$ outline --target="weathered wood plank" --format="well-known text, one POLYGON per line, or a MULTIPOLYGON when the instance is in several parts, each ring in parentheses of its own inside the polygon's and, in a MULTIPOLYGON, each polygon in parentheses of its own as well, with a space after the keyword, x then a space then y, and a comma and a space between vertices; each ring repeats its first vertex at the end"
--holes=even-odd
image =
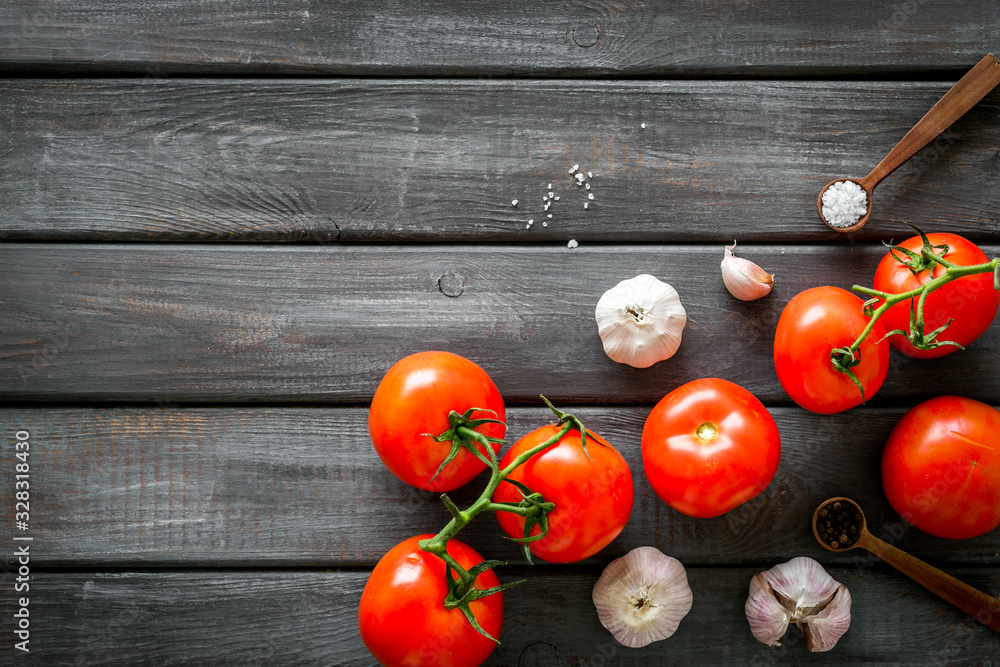
MULTIPOLYGON (((847 241, 821 224, 814 207, 819 188, 837 176, 866 174, 947 89, 948 83, 659 81, 596 82, 372 80, 352 81, 6 81, 0 84, 0 238, 7 240, 161 240, 475 242, 600 241, 620 242, 847 241), (567 172, 574 163, 593 173, 590 208, 584 211, 585 193, 567 172), (546 219, 542 199, 549 183, 560 198, 546 219)), ((901 220, 982 240, 1000 240, 1000 163, 995 159, 1000 141, 1000 92, 995 92, 877 189, 873 221, 852 239, 881 239, 908 233, 901 220)))
POLYGON ((180 0, 167 6, 123 1, 75 0, 71 2, 19 0, 4 3, 0 15, 0 63, 7 71, 121 71, 159 77, 177 73, 410 74, 613 76, 795 75, 859 73, 919 73, 967 67, 996 46, 1000 12, 991 0, 957 3, 939 0, 886 3, 840 0, 817 4, 808 0, 696 0, 685 2, 619 3, 607 0, 558 4, 508 0, 422 3, 393 2, 283 3, 180 0))
MULTIPOLYGON (((410 535, 439 530, 450 518, 434 494, 421 492, 398 481, 380 462, 367 436, 367 409, 355 408, 173 409, 9 409, 0 411, 0 430, 6 434, 23 428, 31 434, 31 527, 33 560, 41 565, 151 566, 371 566, 392 546, 410 535)), ((696 519, 674 512, 654 495, 642 471, 640 438, 648 407, 574 409, 587 426, 610 440, 630 463, 637 501, 630 521, 618 539, 591 562, 602 562, 648 543, 691 564, 763 563, 800 554, 828 561, 869 565, 872 559, 860 552, 836 556, 821 550, 808 526, 815 507, 826 498, 845 494, 862 504, 873 532, 923 558, 936 562, 1000 564, 1000 530, 962 543, 929 537, 902 523, 882 494, 879 463, 883 444, 903 410, 866 410, 824 418, 795 408, 771 409, 783 437, 782 461, 775 479, 760 497, 715 520, 696 519)), ((464 530, 461 537, 488 556, 522 562, 517 548, 503 538, 493 518, 483 517, 464 530)), ((511 409, 508 432, 516 439, 551 419, 547 409, 511 409)), ((0 522, 13 526, 13 481, 5 481, 0 496, 0 522)), ((486 482, 483 478, 451 494, 460 505, 471 504, 486 482)))
MULTIPOLYGON (((181 664, 374 665, 358 634, 356 613, 367 572, 228 572, 194 571, 153 573, 37 573, 31 584, 31 654, 15 653, 19 665, 181 664)), ((529 577, 529 583, 505 593, 505 618, 500 644, 486 664, 532 666, 589 665, 727 664, 776 665, 895 665, 990 664, 1000 652, 1000 635, 978 624, 893 571, 831 568, 830 573, 850 590, 853 598, 851 627, 831 652, 810 655, 796 629, 791 629, 780 647, 767 647, 752 638, 743 611, 749 581, 758 568, 687 568, 695 604, 672 638, 641 649, 625 649, 600 625, 589 594, 600 572, 572 570, 544 573, 518 568, 502 574, 504 578, 529 577)), ((1000 590, 1000 572, 996 568, 955 571, 957 575, 995 594, 1000 590)), ((9 631, 0 640, 0 651, 12 651, 9 631)), ((10 617, 10 603, 3 605, 4 618, 10 617)))
MULTIPOLYGON (((3 244, 0 248, 0 295, 5 317, 0 337, 0 397, 7 400, 66 401, 368 402, 386 369, 405 355, 427 349, 447 349, 472 359, 489 371, 509 403, 535 402, 539 393, 569 404, 654 403, 670 388, 699 377, 716 376, 739 382, 768 404, 790 404, 773 371, 772 335, 784 303, 801 290, 815 285, 867 283, 884 251, 881 246, 748 246, 743 254, 777 274, 775 290, 765 300, 738 303, 725 291, 719 271, 722 246, 441 247, 349 246, 308 247, 3 244), (593 316, 600 295, 619 281, 641 273, 654 273, 677 288, 690 320, 677 356, 643 371, 613 363, 604 354, 593 316)), ((1000 327, 994 326, 968 349, 934 362, 917 362, 893 353, 892 374, 872 402, 875 406, 955 392, 989 402, 1000 402, 1000 327)), ((998 246, 984 246, 991 257, 1000 254, 998 246)))

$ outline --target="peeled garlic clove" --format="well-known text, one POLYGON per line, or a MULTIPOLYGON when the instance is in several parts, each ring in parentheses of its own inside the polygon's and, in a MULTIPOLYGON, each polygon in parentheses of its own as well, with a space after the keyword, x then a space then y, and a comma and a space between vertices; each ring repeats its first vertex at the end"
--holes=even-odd
POLYGON ((691 609, 693 598, 683 565, 677 560, 663 554, 655 547, 639 547, 608 565, 593 588, 592 598, 601 622, 623 646, 638 648, 670 637, 675 633, 682 619, 691 609))
POLYGON ((819 563, 809 558, 799 557, 757 575, 751 580, 745 612, 753 634, 760 642, 776 646, 790 623, 796 623, 800 628, 810 651, 826 651, 832 649, 849 627, 851 599, 848 590, 832 578, 819 563))
POLYGON ((745 259, 736 257, 731 251, 737 246, 734 240, 734 244, 725 248, 724 258, 721 264, 723 281, 728 291, 736 298, 743 301, 750 301, 758 299, 768 294, 773 286, 773 275, 768 273, 756 264, 745 259))
POLYGON ((622 281, 604 293, 596 306, 595 317, 606 354, 614 361, 627 364, 637 368, 646 368, 657 362, 673 356, 679 347, 683 328, 686 324, 686 313, 674 288, 651 275, 643 274, 631 279, 622 281))

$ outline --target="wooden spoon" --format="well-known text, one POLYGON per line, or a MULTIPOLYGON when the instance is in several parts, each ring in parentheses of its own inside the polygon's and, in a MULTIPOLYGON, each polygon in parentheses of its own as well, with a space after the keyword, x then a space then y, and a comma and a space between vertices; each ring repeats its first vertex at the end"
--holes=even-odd
POLYGON ((832 230, 843 233, 859 231, 871 217, 873 190, 880 182, 903 164, 970 109, 1000 83, 1000 62, 995 55, 989 54, 960 79, 917 123, 867 176, 859 179, 851 178, 838 178, 825 185, 817 199, 817 207, 820 217, 832 230), (857 222, 847 227, 838 227, 831 224, 823 217, 822 195, 834 184, 843 181, 852 181, 861 187, 867 198, 867 211, 857 222))
POLYGON ((868 531, 864 515, 857 503, 845 497, 835 497, 822 502, 813 514, 812 527, 814 535, 823 547, 833 552, 843 552, 857 547, 867 550, 926 588, 993 630, 1000 631, 1000 601, 964 583, 928 564, 875 537, 868 531), (821 539, 819 527, 820 511, 838 501, 849 510, 855 510, 860 519, 858 537, 853 543, 849 541, 835 548, 821 539))

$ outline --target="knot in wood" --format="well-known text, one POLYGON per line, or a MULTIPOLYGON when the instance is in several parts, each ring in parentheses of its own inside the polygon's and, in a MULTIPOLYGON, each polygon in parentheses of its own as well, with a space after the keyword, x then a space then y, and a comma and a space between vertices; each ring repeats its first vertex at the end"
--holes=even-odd
POLYGON ((601 26, 597 23, 584 21, 578 24, 573 30, 573 39, 576 44, 583 48, 588 48, 594 46, 599 40, 601 33, 601 26))
POLYGON ((454 298, 459 296, 463 293, 465 285, 465 281, 463 277, 454 272, 449 271, 439 277, 438 282, 438 289, 445 295, 454 298))

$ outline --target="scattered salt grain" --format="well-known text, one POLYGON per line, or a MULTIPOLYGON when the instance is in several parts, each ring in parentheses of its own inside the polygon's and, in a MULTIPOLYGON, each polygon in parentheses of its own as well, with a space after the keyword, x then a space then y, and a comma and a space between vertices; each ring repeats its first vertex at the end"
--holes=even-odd
POLYGON ((518 201, 517 199, 513 199, 511 202, 511 205, 515 207, 518 205, 518 201))
POLYGON ((578 242, 574 239, 570 239, 567 245, 568 248, 575 248, 579 246, 578 242))
POLYGON ((543 227, 547 227, 547 222, 545 221, 543 221, 542 224, 543 227))
POLYGON ((641 129, 645 129, 646 128, 646 124, 645 123, 641 123, 640 126, 641 129))
POLYGON ((547 196, 543 196, 543 202, 547 202, 548 201, 548 197, 547 196))
POLYGON ((587 178, 593 178, 593 176, 592 172, 588 171, 587 174, 587 178))
POLYGON ((553 184, 549 183, 546 189, 548 190, 552 190, 552 185, 553 184))
POLYGON ((593 193, 589 193, 588 195, 588 199, 590 200, 594 200, 594 196, 593 193))
POLYGON ((845 180, 834 183, 822 194, 822 216, 832 227, 845 228, 856 224, 867 211, 867 194, 856 182, 845 180))
POLYGON ((549 203, 546 203, 543 210, 546 211, 549 209, 550 205, 549 203))
POLYGON ((556 201, 559 201, 560 200, 560 196, 555 196, 553 199, 556 201))
POLYGON ((549 213, 551 214, 547 214, 547 218, 551 219, 552 217, 553 219, 553 214, 549 213))
POLYGON ((585 175, 581 172, 576 174, 577 185, 582 185, 585 179, 585 175))
POLYGON ((584 202, 583 206, 585 210, 589 208, 589 202, 584 202))
POLYGON ((588 182, 585 186, 585 187, 586 190, 590 190, 591 188, 590 184, 588 182))
POLYGON ((550 198, 554 197, 554 192, 552 191, 550 191, 547 193, 550 198))
POLYGON ((578 164, 574 164, 569 170, 568 172, 569 174, 573 174, 579 169, 579 165, 578 164))

